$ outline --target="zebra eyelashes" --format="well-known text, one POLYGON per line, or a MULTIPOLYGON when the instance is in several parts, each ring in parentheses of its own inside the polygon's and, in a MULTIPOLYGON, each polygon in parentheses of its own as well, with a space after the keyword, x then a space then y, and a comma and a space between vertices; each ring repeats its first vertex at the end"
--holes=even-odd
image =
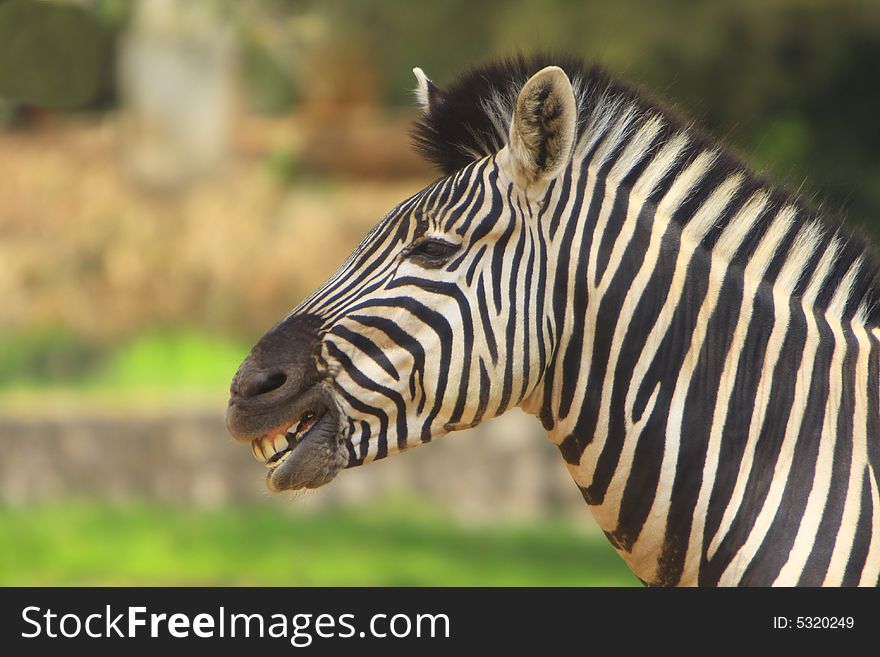
POLYGON ((434 269, 441 267, 459 250, 459 245, 447 241, 439 238, 431 237, 418 240, 404 252, 404 257, 413 261, 425 268, 434 269))

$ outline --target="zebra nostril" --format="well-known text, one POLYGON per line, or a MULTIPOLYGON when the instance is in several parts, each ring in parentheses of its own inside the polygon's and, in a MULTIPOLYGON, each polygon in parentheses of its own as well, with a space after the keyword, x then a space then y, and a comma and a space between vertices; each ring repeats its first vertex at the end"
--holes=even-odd
POLYGON ((287 376, 284 372, 278 371, 259 371, 251 374, 244 380, 238 381, 237 388, 240 395, 245 398, 250 398, 269 393, 283 386, 287 380, 287 376))

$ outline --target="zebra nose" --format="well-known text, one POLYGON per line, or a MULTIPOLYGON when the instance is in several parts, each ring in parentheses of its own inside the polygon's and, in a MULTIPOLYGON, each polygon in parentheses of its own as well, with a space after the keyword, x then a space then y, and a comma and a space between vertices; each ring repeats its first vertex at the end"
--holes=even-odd
POLYGON ((311 316, 292 315, 279 323, 260 339, 239 367, 230 385, 229 406, 238 408, 232 412, 261 413, 293 399, 318 381, 316 358, 320 350, 320 341, 317 336, 316 326, 319 320, 311 316))
POLYGON ((286 383, 288 378, 287 374, 279 370, 270 371, 266 370, 253 370, 241 373, 236 379, 231 387, 232 394, 241 398, 248 399, 254 398, 274 391, 280 388, 286 383))

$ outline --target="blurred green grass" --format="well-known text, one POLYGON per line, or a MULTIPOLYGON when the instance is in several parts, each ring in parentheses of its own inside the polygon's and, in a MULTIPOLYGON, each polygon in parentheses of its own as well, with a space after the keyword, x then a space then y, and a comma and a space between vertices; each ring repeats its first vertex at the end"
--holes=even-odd
POLYGON ((161 331, 146 331, 127 340, 109 344, 96 343, 65 330, 46 330, 0 336, 0 410, 44 409, 51 406, 64 409, 79 406, 174 408, 180 406, 212 406, 223 402, 233 375, 250 348, 245 341, 209 335, 195 330, 174 329, 161 331))
POLYGON ((120 507, 95 503, 63 503, 15 509, 0 508, 0 585, 338 585, 611 586, 639 585, 602 536, 582 536, 560 522, 546 522, 520 527, 464 528, 428 509, 390 504, 378 508, 323 512, 314 516, 292 515, 277 507, 241 507, 219 511, 202 511, 150 504, 120 507))
POLYGON ((195 330, 175 329, 163 331, 146 331, 128 340, 113 344, 94 343, 72 332, 61 330, 41 330, 3 336, 0 340, 0 387, 53 386, 69 385, 85 387, 214 387, 221 381, 227 383, 242 359, 247 355, 248 346, 243 342, 210 335, 195 330))

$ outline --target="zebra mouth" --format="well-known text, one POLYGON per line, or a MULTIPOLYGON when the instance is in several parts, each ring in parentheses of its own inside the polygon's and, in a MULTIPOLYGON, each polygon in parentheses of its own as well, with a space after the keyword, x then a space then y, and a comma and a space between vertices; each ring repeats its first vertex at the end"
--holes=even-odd
POLYGON ((306 411, 294 422, 288 422, 251 441, 251 448, 254 458, 267 467, 266 485, 271 492, 319 487, 331 481, 348 461, 347 451, 342 444, 339 435, 339 423, 336 413, 330 410, 306 411))
POLYGON ((270 394, 248 397, 243 397, 233 392, 226 414, 227 427, 236 441, 250 443, 253 458, 267 467, 266 485, 271 492, 319 487, 333 479, 339 471, 348 465, 350 450, 345 442, 342 414, 326 381, 322 381, 296 394, 273 399, 270 394))
POLYGON ((281 432, 271 432, 251 441, 251 445, 253 456, 258 462, 263 463, 271 470, 275 469, 290 455, 292 451, 305 437, 319 419, 313 412, 308 411, 298 420, 281 432))

